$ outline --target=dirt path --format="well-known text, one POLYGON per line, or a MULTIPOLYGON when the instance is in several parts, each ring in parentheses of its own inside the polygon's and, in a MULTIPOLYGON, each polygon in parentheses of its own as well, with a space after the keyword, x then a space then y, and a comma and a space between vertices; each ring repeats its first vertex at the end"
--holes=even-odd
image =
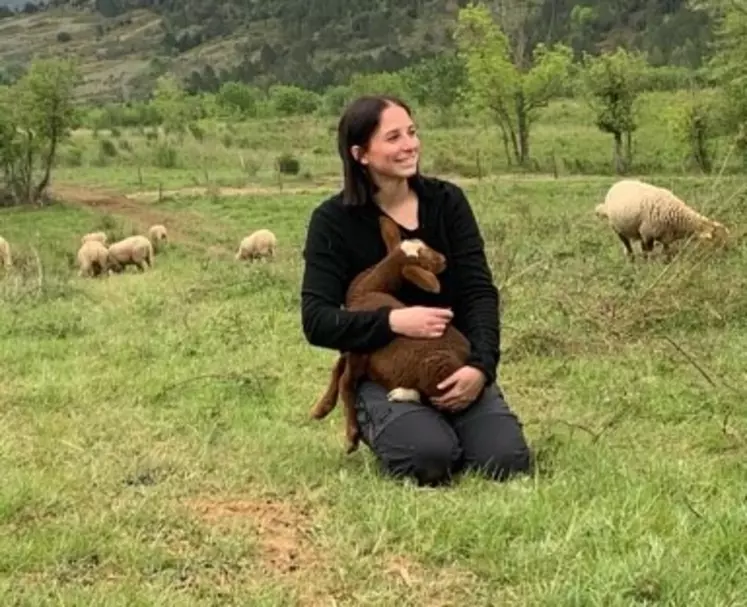
POLYGON ((211 195, 224 196, 261 195, 325 193, 333 192, 339 185, 332 182, 328 184, 319 184, 304 186, 285 186, 281 189, 277 186, 258 186, 209 188, 204 186, 194 186, 168 190, 145 190, 128 194, 129 199, 147 202, 154 202, 158 200, 159 196, 170 197, 181 195, 194 196, 207 196, 211 195))
MULTIPOLYGON (((168 190, 146 190, 129 193, 128 197, 135 200, 154 202, 158 200, 159 196, 170 197, 181 195, 196 196, 206 196, 210 195, 223 196, 294 194, 324 194, 336 192, 341 186, 339 180, 331 179, 320 183, 280 187, 275 185, 271 186, 251 185, 243 187, 224 187, 210 188, 206 186, 191 186, 168 190)), ((512 175, 498 175, 484 178, 482 182, 487 183, 494 181, 512 179, 553 180, 553 176, 535 175, 520 176, 512 175)), ((472 185, 481 182, 478 178, 455 176, 443 177, 462 186, 472 185)))
POLYGON ((107 189, 86 187, 64 184, 56 184, 48 190, 51 198, 63 204, 91 208, 104 213, 109 213, 124 217, 133 223, 140 230, 144 232, 152 224, 163 224, 167 226, 170 240, 196 247, 223 253, 230 253, 229 249, 219 243, 226 240, 226 236, 232 234, 229 225, 222 228, 213 217, 209 219, 202 215, 193 211, 184 211, 176 212, 149 208, 128 196, 107 189), (214 240, 214 245, 208 245, 202 242, 207 237, 214 240))
MULTIPOLYGON (((167 190, 148 190, 133 192, 127 195, 101 187, 90 187, 67 183, 55 183, 49 190, 51 197, 64 204, 77 205, 125 217, 136 225, 139 230, 146 230, 151 224, 160 223, 168 226, 170 239, 201 248, 226 253, 228 249, 218 243, 231 241, 232 227, 222 224, 214 218, 208 218, 194 211, 172 211, 150 208, 147 203, 159 201, 159 197, 192 196, 239 196, 289 194, 329 194, 340 188, 339 182, 331 180, 322 183, 281 187, 254 185, 243 187, 219 187, 193 186, 167 190), (216 244, 208 246, 204 243, 207 238, 216 244)), ((450 179, 462 186, 479 182, 474 178, 454 177, 450 179)), ((519 177, 501 175, 487 178, 483 182, 519 177)), ((521 176, 520 179, 553 179, 546 176, 521 176)))

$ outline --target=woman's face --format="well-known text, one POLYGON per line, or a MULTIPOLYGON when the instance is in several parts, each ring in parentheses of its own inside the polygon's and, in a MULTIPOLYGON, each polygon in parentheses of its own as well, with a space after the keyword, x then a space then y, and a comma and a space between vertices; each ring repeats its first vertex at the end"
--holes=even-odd
POLYGON ((377 129, 372 136, 365 151, 356 145, 352 151, 354 157, 374 174, 390 178, 408 178, 416 173, 419 159, 420 142, 413 122, 405 109, 397 105, 389 105, 382 111, 377 129))

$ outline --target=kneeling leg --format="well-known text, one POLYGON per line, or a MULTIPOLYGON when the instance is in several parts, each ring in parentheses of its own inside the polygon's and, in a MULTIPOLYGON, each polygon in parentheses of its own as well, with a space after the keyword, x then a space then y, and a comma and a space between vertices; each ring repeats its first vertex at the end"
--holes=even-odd
POLYGON ((365 379, 358 386, 356 402, 357 417, 363 442, 372 450, 383 472, 396 477, 411 477, 420 485, 434 486, 446 484, 451 480, 453 471, 461 457, 461 449, 456 435, 442 414, 430 406, 413 401, 396 401, 390 400, 387 390, 377 383, 365 379))

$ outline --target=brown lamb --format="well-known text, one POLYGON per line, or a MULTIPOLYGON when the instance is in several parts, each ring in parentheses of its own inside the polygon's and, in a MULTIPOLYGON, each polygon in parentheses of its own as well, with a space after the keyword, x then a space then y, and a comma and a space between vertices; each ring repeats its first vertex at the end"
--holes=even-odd
MULTIPOLYGON (((323 419, 335 406, 339 392, 342 399, 347 441, 346 452, 351 453, 357 449, 360 437, 354 406, 356 382, 364 376, 382 385, 389 391, 388 398, 392 402, 419 401, 422 395, 430 399, 443 393, 436 387, 440 382, 464 365, 470 352, 470 344, 461 332, 449 324, 440 338, 413 338, 399 335, 387 345, 371 353, 344 353, 335 361, 327 389, 311 410, 314 419, 323 419)), ((441 288, 437 277, 446 267, 446 258, 417 239, 401 240, 396 224, 386 216, 380 216, 380 227, 388 253, 384 259, 357 275, 349 287, 346 296, 346 308, 350 310, 374 310, 384 306, 399 308, 406 307, 390 293, 397 291, 404 279, 429 292, 438 293, 441 288)))

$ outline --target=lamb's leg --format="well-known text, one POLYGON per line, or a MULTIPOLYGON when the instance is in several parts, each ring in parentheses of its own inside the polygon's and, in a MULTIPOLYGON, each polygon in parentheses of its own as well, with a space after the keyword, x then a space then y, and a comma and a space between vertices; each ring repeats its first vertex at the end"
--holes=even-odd
POLYGON ((624 235, 620 233, 616 232, 617 235, 623 244, 625 248, 627 256, 630 261, 634 261, 634 252, 629 239, 624 235))
POLYGON ((316 419, 322 419, 336 406, 339 390, 338 385, 345 369, 347 358, 342 354, 335 363, 332 369, 328 386, 325 392, 311 409, 311 416, 316 419))
POLYGON ((646 261, 650 260, 653 253, 655 242, 654 238, 648 237, 641 237, 641 248, 643 252, 643 256, 646 261))
POLYGON ((358 425, 355 407, 355 388, 358 380, 364 375, 368 359, 365 355, 355 355, 349 354, 347 358, 347 364, 343 373, 340 379, 339 388, 341 399, 343 403, 347 443, 346 452, 348 455, 357 449, 360 438, 360 429, 358 425))
POLYGON ((416 390, 402 387, 398 387, 391 390, 387 395, 388 400, 392 402, 421 402, 420 393, 416 390))
POLYGON ((672 261, 673 254, 672 249, 670 243, 662 242, 662 255, 664 262, 668 264, 672 261))

